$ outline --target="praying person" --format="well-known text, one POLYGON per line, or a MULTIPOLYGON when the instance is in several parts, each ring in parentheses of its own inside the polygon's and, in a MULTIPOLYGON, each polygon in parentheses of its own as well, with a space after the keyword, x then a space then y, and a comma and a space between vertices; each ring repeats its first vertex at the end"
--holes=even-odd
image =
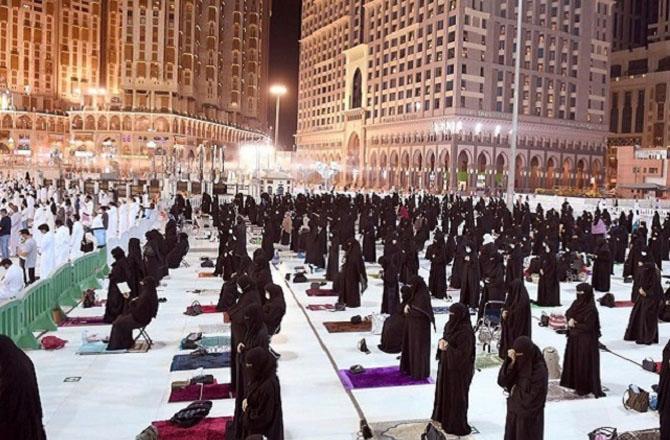
POLYGON ((574 389, 577 394, 581 396, 591 393, 597 398, 606 396, 602 390, 600 378, 600 353, 599 348, 600 324, 598 311, 594 299, 593 288, 588 283, 582 283, 577 286, 577 298, 565 314, 568 323, 567 344, 565 350, 563 368, 560 385, 566 388, 574 389))
POLYGON ((515 340, 521 336, 531 337, 532 329, 531 305, 528 293, 522 278, 520 279, 515 279, 508 288, 508 293, 502 310, 501 319, 501 334, 499 350, 499 356, 502 360, 507 356, 507 352, 512 346, 515 340))
POLYGON ((243 412, 241 419, 242 423, 242 434, 240 438, 247 439, 257 435, 268 440, 284 440, 283 420, 280 383, 276 373, 277 364, 274 358, 267 349, 257 347, 248 351, 245 357, 245 376, 249 379, 245 397, 242 402, 243 412))
POLYGON ((113 323, 107 350, 119 350, 132 348, 134 342, 132 333, 134 329, 139 329, 148 325, 157 315, 159 303, 156 288, 156 281, 150 277, 146 277, 139 283, 140 287, 140 294, 128 303, 128 310, 116 318, 113 323))
POLYGON ((0 301, 13 299, 18 297, 24 287, 24 280, 23 273, 19 265, 13 264, 11 260, 5 257, 0 263, 0 267, 5 268, 5 273, 0 282, 0 301))
POLYGON ((542 440, 544 436, 544 411, 548 389, 548 370, 542 352, 527 336, 521 336, 515 341, 499 371, 498 383, 508 394, 504 440, 542 440))
POLYGON ((410 281, 409 286, 411 290, 410 297, 403 308, 406 319, 402 347, 402 353, 400 361, 400 371, 417 380, 424 379, 430 376, 430 353, 431 337, 430 330, 435 321, 429 292, 424 280, 416 274, 410 281))
POLYGON ((476 341, 471 322, 468 308, 460 303, 454 303, 449 307, 449 321, 445 324, 443 336, 438 343, 438 358, 439 362, 432 420, 439 423, 444 432, 458 436, 468 436, 472 431, 467 419, 469 403, 469 391, 471 382, 474 375, 474 366, 476 349, 475 345, 476 341))

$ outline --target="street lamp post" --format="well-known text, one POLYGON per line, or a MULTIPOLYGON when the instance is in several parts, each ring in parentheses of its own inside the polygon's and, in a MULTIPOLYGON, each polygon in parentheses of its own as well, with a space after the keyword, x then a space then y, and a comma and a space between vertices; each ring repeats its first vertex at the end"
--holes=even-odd
POLYGON ((275 122, 274 133, 274 137, 275 153, 278 146, 279 136, 279 125, 280 105, 281 99, 287 92, 287 88, 282 85, 273 85, 270 89, 270 93, 276 97, 275 122))
MULTIPOLYGON (((510 156, 508 169, 512 171, 512 166, 516 166, 516 156, 518 136, 520 84, 520 72, 521 66, 522 44, 523 0, 518 0, 517 13, 516 59, 515 64, 514 91, 514 95, 512 123, 512 130, 510 146, 510 156)), ((516 173, 510 171, 507 190, 507 201, 510 211, 513 211, 514 201, 514 193, 516 173)))

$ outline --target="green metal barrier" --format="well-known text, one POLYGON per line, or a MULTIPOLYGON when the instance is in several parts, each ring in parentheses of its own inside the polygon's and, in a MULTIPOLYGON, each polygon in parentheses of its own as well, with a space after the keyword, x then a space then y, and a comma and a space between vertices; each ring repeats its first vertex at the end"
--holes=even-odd
POLYGON ((79 258, 72 263, 61 267, 47 279, 41 280, 31 286, 25 291, 22 299, 13 301, 0 306, 0 333, 8 336, 20 347, 26 349, 37 349, 41 347, 33 332, 54 331, 57 327, 52 318, 52 312, 62 306, 74 306, 80 301, 83 291, 90 288, 97 289, 101 287, 98 279, 106 277, 109 272, 106 248, 95 251, 79 258))

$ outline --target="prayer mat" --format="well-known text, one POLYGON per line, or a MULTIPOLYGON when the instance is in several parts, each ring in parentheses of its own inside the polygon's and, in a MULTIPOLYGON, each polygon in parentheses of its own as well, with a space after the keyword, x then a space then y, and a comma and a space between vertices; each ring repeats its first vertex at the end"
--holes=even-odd
POLYGON ((199 278, 212 278, 216 277, 213 272, 199 272, 198 275, 199 278))
POLYGON ((231 389, 231 383, 221 384, 215 383, 202 386, 199 384, 190 385, 184 388, 180 388, 172 389, 168 402, 170 403, 177 402, 189 402, 199 400, 218 400, 234 398, 235 396, 231 389))
POLYGON ((316 297, 335 297, 339 296, 338 294, 331 289, 308 289, 306 292, 307 296, 316 297))
POLYGON ((100 355, 113 354, 136 353, 146 353, 150 349, 149 344, 145 341, 137 341, 131 349, 115 350, 107 350, 108 344, 102 341, 96 341, 92 342, 89 342, 82 344, 76 353, 80 355, 100 355))
POLYGON ((490 368, 495 368, 500 366, 503 364, 503 360, 499 357, 497 353, 489 353, 484 352, 476 354, 475 368, 479 370, 490 368))
POLYGON ((397 366, 392 367, 372 368, 358 374, 353 374, 348 370, 339 370, 338 375, 344 387, 349 390, 355 389, 359 389, 406 386, 431 384, 435 382, 429 377, 425 379, 415 379, 402 373, 397 366))
POLYGON ((364 333, 371 332, 372 328, 372 324, 371 321, 363 321, 358 324, 354 324, 349 321, 336 321, 332 322, 324 322, 323 325, 325 326, 329 333, 364 333))
POLYGON ((224 368, 230 367, 230 352, 226 352, 222 353, 218 353, 199 356, 191 356, 190 354, 174 356, 170 369, 172 371, 195 370, 201 368, 205 369, 224 368))
POLYGON ((437 307, 433 307, 433 313, 436 314, 448 314, 449 312, 449 306, 439 306, 437 307))
MULTIPOLYGON (((195 342, 198 347, 209 349, 225 347, 226 348, 230 348, 231 340, 229 336, 204 336, 198 341, 195 342)), ((181 346, 180 344, 180 349, 184 350, 183 340, 181 346)))
POLYGON ((200 332, 204 334, 219 335, 226 334, 230 334, 230 325, 221 323, 222 324, 200 324, 198 327, 200 332))
POLYGON ((625 432, 621 434, 619 434, 618 439, 621 440, 656 440, 660 439, 660 429, 653 428, 651 429, 641 430, 629 432, 625 432))
POLYGON ((311 304, 306 306, 306 308, 311 311, 331 311, 335 309, 335 306, 331 304, 311 304))
MULTIPOLYGON (((547 399, 548 402, 568 401, 575 400, 594 399, 595 397, 591 394, 581 396, 577 394, 574 390, 560 386, 560 380, 549 380, 547 399)), ((602 386, 603 392, 607 393, 609 389, 602 386)))
POLYGON ((194 426, 189 428, 182 428, 172 424, 168 420, 164 421, 157 421, 151 423, 156 429, 160 440, 226 440, 226 431, 229 425, 232 421, 234 417, 214 417, 212 418, 206 418, 194 426))
POLYGON ((621 300, 619 301, 615 301, 615 308, 626 308, 633 307, 635 303, 631 301, 621 300))
POLYGON ((69 317, 58 325, 64 327, 90 326, 107 325, 111 325, 103 322, 103 316, 91 316, 87 317, 69 317))
POLYGON ((204 314, 223 313, 216 310, 217 305, 201 305, 202 309, 202 313, 204 314))
MULTIPOLYGON (((376 438, 382 440, 413 440, 422 439, 421 435, 425 432, 427 426, 431 420, 409 420, 405 421, 401 421, 374 423, 369 424, 376 438)), ((460 437, 447 435, 447 439, 470 439, 470 436, 464 436, 460 437)), ((471 426, 472 434, 480 434, 476 428, 471 426)))

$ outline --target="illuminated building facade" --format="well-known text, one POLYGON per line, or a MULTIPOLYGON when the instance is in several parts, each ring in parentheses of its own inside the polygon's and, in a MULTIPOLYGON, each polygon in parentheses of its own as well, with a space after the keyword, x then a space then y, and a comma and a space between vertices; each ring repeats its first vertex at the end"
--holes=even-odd
MULTIPOLYGON (((506 186, 513 101, 517 0, 482 1, 426 0, 304 0, 300 59, 298 131, 296 139, 300 155, 340 168, 338 183, 371 188, 422 188, 430 190, 506 186)), ((514 159, 518 187, 523 189, 597 186, 604 182, 604 161, 607 143, 607 97, 613 0, 526 0, 524 12, 518 156, 514 159)))
POLYGON ((192 170, 196 164, 219 158, 224 148, 266 138, 268 34, 271 0, 240 1, 202 0, 0 0, 0 29, 8 29, 0 34, 0 149, 18 162, 17 155, 36 164, 62 159, 74 168, 109 169, 138 172, 156 166, 156 155, 162 165, 192 170))

